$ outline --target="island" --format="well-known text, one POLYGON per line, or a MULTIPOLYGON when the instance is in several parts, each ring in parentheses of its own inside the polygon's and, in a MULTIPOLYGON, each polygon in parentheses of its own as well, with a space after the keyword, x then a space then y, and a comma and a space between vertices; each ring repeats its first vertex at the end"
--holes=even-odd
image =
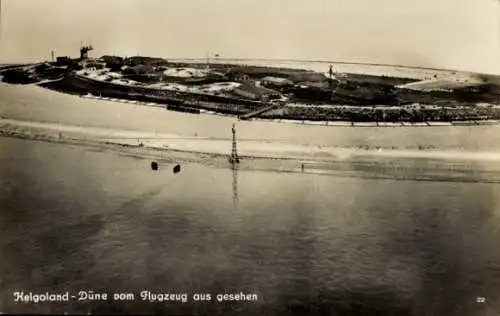
POLYGON ((322 124, 345 122, 349 124, 368 123, 378 126, 417 124, 431 126, 436 123, 463 124, 479 125, 500 119, 500 107, 496 105, 500 99, 500 80, 497 76, 471 73, 449 71, 422 78, 412 78, 401 76, 340 73, 331 65, 322 72, 305 69, 286 68, 217 62, 193 62, 141 56, 125 57, 106 55, 99 58, 90 58, 83 53, 79 58, 57 57, 57 60, 25 65, 11 65, 0 67, 2 82, 10 84, 35 84, 44 88, 87 98, 95 98, 163 107, 169 110, 200 114, 216 114, 236 116, 242 120, 272 120, 322 124))

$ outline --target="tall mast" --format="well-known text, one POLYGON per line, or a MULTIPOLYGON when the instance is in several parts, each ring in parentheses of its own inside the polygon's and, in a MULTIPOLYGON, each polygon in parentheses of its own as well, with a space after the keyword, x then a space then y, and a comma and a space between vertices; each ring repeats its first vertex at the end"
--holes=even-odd
POLYGON ((231 154, 229 160, 232 165, 233 169, 235 166, 235 165, 239 163, 239 159, 237 151, 237 147, 236 134, 235 124, 233 124, 232 127, 232 147, 231 154))

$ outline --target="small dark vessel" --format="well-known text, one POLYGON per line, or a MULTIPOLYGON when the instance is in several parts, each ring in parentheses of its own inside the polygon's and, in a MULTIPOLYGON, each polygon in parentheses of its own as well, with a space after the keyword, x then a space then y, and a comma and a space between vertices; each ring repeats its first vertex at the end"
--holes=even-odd
POLYGON ((179 164, 175 165, 173 169, 173 173, 177 173, 180 172, 181 169, 179 164))
POLYGON ((155 171, 158 170, 158 163, 154 161, 152 162, 151 163, 151 169, 155 171))

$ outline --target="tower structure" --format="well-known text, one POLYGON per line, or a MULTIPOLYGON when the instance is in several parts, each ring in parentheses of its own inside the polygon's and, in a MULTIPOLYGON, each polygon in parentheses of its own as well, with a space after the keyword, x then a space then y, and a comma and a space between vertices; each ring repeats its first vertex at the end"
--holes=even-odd
POLYGON ((94 48, 90 45, 86 45, 85 47, 82 43, 80 50, 80 59, 83 60, 88 59, 89 55, 88 56, 90 50, 91 52, 93 49, 94 48))
POLYGON ((328 81, 330 90, 334 89, 333 88, 333 67, 331 64, 329 67, 329 73, 328 71, 329 76, 329 80, 328 81))
POLYGON ((239 163, 239 159, 237 151, 236 132, 235 125, 234 123, 232 126, 232 148, 231 155, 229 159, 230 162, 232 163, 233 167, 237 164, 239 163))

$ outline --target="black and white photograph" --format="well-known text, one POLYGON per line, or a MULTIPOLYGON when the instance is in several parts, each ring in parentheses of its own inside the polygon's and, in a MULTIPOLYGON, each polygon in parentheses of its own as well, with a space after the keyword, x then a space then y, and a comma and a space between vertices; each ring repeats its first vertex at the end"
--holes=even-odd
POLYGON ((136 315, 500 316, 500 0, 0 0, 0 314, 92 315, 97 314, 136 315))

